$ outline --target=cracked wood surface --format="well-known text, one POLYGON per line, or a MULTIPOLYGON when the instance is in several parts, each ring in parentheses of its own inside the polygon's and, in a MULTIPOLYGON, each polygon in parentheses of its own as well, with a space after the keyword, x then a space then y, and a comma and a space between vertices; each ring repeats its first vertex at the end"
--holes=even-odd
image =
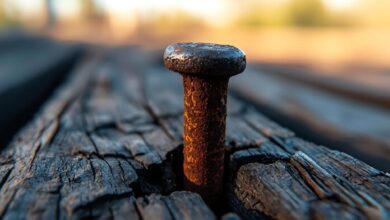
MULTIPOLYGON (((37 114, 34 120, 27 125, 0 154, 0 216, 5 219, 23 219, 27 217, 41 219, 93 218, 113 219, 215 219, 220 213, 213 213, 197 194, 181 191, 182 113, 183 109, 182 84, 179 76, 168 72, 151 56, 135 48, 100 51, 86 58, 82 63, 37 114)), ((356 218, 388 218, 390 207, 390 175, 377 170, 345 154, 312 144, 296 137, 293 132, 281 127, 265 117, 253 106, 242 99, 230 94, 228 98, 228 108, 226 150, 228 168, 224 190, 225 198, 220 205, 244 218, 260 218, 293 219, 318 218, 331 219, 335 217, 356 218)), ((224 219, 235 218, 235 214, 225 215, 224 219)))

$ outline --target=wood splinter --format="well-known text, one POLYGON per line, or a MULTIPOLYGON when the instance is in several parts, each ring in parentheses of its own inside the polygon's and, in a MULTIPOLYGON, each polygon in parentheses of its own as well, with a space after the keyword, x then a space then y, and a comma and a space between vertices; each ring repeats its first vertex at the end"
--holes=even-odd
POLYGON ((229 78, 244 71, 246 64, 246 57, 243 51, 233 46, 207 43, 176 43, 168 46, 165 51, 164 56, 164 61, 165 67, 182 75, 184 84, 184 151, 183 149, 184 161, 183 167, 184 175, 184 185, 185 189, 199 193, 209 205, 215 206, 222 192, 223 186, 224 160, 224 150, 226 119, 227 90, 229 78))

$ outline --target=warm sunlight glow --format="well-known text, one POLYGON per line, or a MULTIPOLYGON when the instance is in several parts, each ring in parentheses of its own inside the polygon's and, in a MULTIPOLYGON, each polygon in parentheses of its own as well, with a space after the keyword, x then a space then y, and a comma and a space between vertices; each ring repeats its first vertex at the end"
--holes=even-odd
POLYGON ((361 1, 359 0, 324 0, 325 4, 328 6, 332 9, 338 10, 343 9, 349 9, 356 5, 361 1))
POLYGON ((5 12, 11 15, 16 12, 24 16, 26 16, 39 15, 44 6, 43 4, 44 4, 43 0, 3 0, 5 9, 4 7, 5 12))
POLYGON ((78 0, 68 0, 64 1, 55 1, 55 5, 54 6, 58 16, 66 18, 70 18, 75 16, 79 13, 80 5, 80 1, 78 0))
POLYGON ((130 16, 129 13, 136 13, 146 19, 148 19, 148 17, 152 18, 160 13, 167 14, 177 11, 185 12, 198 17, 204 19, 207 23, 215 25, 222 25, 230 20, 225 17, 231 8, 231 1, 215 0, 201 0, 193 1, 171 0, 152 0, 138 1, 116 0, 100 0, 99 3, 107 10, 119 16, 130 16))

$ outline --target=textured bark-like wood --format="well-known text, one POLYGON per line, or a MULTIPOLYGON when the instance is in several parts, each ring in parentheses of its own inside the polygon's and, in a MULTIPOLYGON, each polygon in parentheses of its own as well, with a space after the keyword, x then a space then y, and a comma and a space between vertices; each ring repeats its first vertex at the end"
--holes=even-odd
POLYGON ((180 191, 172 193, 169 197, 154 194, 146 197, 137 199, 137 208, 143 219, 181 219, 185 220, 190 219, 201 219, 210 220, 217 219, 207 206, 205 206, 203 201, 199 195, 193 193, 187 192, 178 192, 180 191))
MULTIPOLYGON (((16 135, 11 143, 0 153, 0 218, 5 219, 70 219, 94 218, 133 219, 214 219, 215 216, 196 193, 179 192, 182 188, 181 152, 183 144, 183 96, 180 76, 169 73, 160 66, 152 66, 148 56, 132 49, 110 51, 86 60, 58 90, 36 115, 35 119, 16 135)), ((377 170, 343 153, 310 143, 296 137, 294 133, 263 116, 254 106, 238 97, 229 95, 225 150, 226 154, 227 176, 220 206, 227 212, 233 211, 240 216, 246 218, 306 219, 313 218, 325 219, 346 218, 374 218, 387 219, 390 208, 390 175, 377 170)))
POLYGON ((131 84, 135 79, 139 82, 135 75, 127 75, 124 69, 119 70, 115 68, 114 63, 107 63, 105 58, 93 57, 86 60, 45 106, 33 121, 15 137, 12 143, 1 152, 0 179, 1 186, 0 195, 0 216, 4 219, 17 219, 34 218, 41 219, 124 218, 145 219, 162 209, 168 215, 161 219, 171 219, 190 212, 186 219, 198 218, 213 219, 214 216, 199 196, 189 193, 175 193, 169 196, 157 196, 154 200, 165 205, 160 207, 149 205, 147 210, 139 211, 143 205, 139 201, 148 199, 147 195, 151 193, 168 194, 176 189, 173 175, 168 166, 167 153, 178 147, 153 120, 142 104, 138 102, 141 91, 127 88, 127 83, 131 84))
POLYGON ((359 219, 388 219, 390 212, 390 189, 389 185, 390 179, 388 174, 377 170, 343 153, 336 151, 330 151, 322 146, 318 146, 295 137, 285 138, 277 138, 268 145, 263 145, 256 149, 238 151, 231 155, 231 159, 233 184, 229 186, 234 210, 242 213, 249 219, 255 219, 261 216, 280 219, 308 219, 313 218, 332 219, 336 218, 359 219))

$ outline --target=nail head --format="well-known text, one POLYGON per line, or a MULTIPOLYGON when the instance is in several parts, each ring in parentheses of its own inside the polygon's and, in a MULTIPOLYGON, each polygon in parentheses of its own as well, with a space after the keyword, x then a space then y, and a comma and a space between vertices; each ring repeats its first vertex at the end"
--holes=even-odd
POLYGON ((236 75, 244 71, 246 64, 246 57, 244 52, 240 49, 233 46, 208 43, 176 43, 168 46, 165 51, 164 56, 164 65, 169 69, 175 72, 192 75, 216 77, 236 75))

